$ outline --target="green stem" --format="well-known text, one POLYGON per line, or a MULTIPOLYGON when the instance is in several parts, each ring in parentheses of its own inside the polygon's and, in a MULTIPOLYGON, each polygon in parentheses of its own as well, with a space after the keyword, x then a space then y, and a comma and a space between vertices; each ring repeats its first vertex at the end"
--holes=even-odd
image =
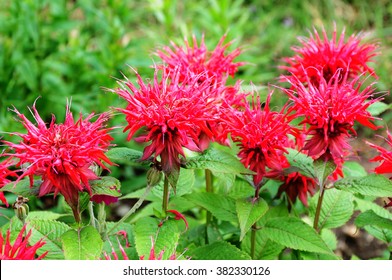
POLYGON ((107 232, 107 235, 109 235, 122 223, 134 213, 135 213, 138 208, 140 208, 140 207, 149 193, 153 187, 152 185, 147 185, 147 187, 144 193, 143 194, 130 210, 107 232))
POLYGON ((256 235, 257 227, 256 223, 252 225, 251 232, 251 258, 254 259, 255 259, 255 253, 256 239, 256 235))
POLYGON ((326 189, 322 186, 320 189, 320 194, 318 200, 315 216, 314 221, 313 228, 317 231, 318 231, 318 227, 319 219, 321 211, 322 204, 325 190, 326 189))
POLYGON ((107 240, 107 232, 106 215, 106 211, 105 207, 106 207, 104 202, 100 202, 102 203, 98 204, 98 224, 97 228, 103 240, 107 240))
MULTIPOLYGON (((208 169, 206 169, 205 172, 206 188, 206 192, 209 193, 213 193, 213 177, 212 172, 208 169)), ((211 223, 212 219, 212 213, 207 210, 206 220, 206 224, 207 226, 211 223)))
POLYGON ((166 214, 168 207, 170 191, 169 188, 169 184, 167 176, 165 174, 164 181, 164 188, 163 193, 162 210, 163 212, 166 216, 166 214))
POLYGON ((97 228, 96 224, 96 220, 94 215, 93 202, 91 201, 89 201, 88 207, 90 219, 90 224, 95 228, 97 228))

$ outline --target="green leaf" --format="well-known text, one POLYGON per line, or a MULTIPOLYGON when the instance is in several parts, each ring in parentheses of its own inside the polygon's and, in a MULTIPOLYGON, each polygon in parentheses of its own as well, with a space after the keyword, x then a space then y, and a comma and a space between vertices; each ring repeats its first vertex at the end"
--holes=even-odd
POLYGON ((163 259, 168 259, 172 254, 176 253, 176 245, 178 242, 180 234, 181 233, 177 226, 177 221, 169 220, 165 221, 161 227, 158 227, 158 222, 155 218, 147 217, 137 221, 134 227, 134 233, 135 237, 136 249, 140 257, 144 256, 146 259, 149 257, 152 246, 152 242, 155 241, 155 253, 157 257, 161 251, 164 251, 163 259))
POLYGON ((176 193, 178 181, 180 176, 180 168, 174 167, 168 172, 164 173, 167 178, 170 185, 173 188, 174 192, 175 193, 176 193))
POLYGON ((136 150, 124 147, 114 147, 116 148, 111 148, 106 154, 107 157, 112 161, 116 163, 121 163, 125 162, 138 165, 148 166, 151 164, 146 161, 141 161, 143 154, 141 151, 136 150))
POLYGON ((285 171, 289 172, 287 173, 298 172, 307 177, 311 178, 315 177, 314 172, 313 159, 302 153, 294 149, 293 149, 287 148, 289 149, 285 149, 289 152, 285 155, 290 165, 290 167, 285 171))
POLYGON ((320 159, 315 161, 314 162, 314 167, 315 177, 317 178, 319 185, 320 186, 324 186, 325 182, 325 181, 329 175, 330 176, 333 173, 336 168, 336 164, 332 161, 327 161, 320 159))
MULTIPOLYGON (((277 259, 279 255, 286 247, 271 240, 262 233, 259 229, 257 232, 256 230, 255 249, 255 255, 254 260, 268 260, 277 259)), ((249 231, 241 243, 241 249, 250 255, 251 249, 251 234, 249 231)))
POLYGON ((66 216, 70 216, 66 214, 61 214, 48 211, 30 211, 26 220, 28 221, 31 220, 56 220, 60 218, 66 216))
POLYGON ((387 110, 391 108, 391 106, 382 102, 379 101, 372 104, 367 108, 367 111, 373 116, 377 116, 381 114, 387 110))
POLYGON ((102 176, 104 177, 100 177, 100 179, 90 181, 91 190, 93 195, 105 195, 115 197, 120 197, 121 195, 120 191, 121 185, 120 181, 117 179, 113 177, 107 176, 102 176))
POLYGON ((240 199, 236 201, 236 209, 241 231, 240 242, 244 238, 245 234, 250 230, 251 226, 257 222, 268 210, 268 206, 266 202, 261 198, 254 202, 247 199, 240 199))
POLYGON ((211 148, 206 151, 206 152, 199 156, 191 158, 188 158, 187 163, 186 161, 185 167, 191 169, 208 169, 215 173, 216 172, 222 173, 237 174, 255 174, 243 166, 243 165, 237 158, 230 154, 220 150, 211 148))
POLYGON ((219 241, 212 244, 200 247, 190 251, 189 253, 192 259, 197 260, 251 260, 250 256, 236 247, 227 242, 219 241))
POLYGON ((281 218, 275 218, 271 219, 266 222, 264 227, 261 231, 270 239, 280 244, 293 249, 306 251, 311 252, 334 255, 333 253, 314 229, 300 219, 292 217, 285 217, 281 218))
POLYGON ((338 242, 335 234, 332 230, 328 229, 322 229, 320 233, 321 238, 322 238, 327 245, 331 250, 335 250, 337 247, 338 242))
POLYGON ((62 248, 60 239, 62 235, 70 229, 70 227, 64 223, 56 221, 50 220, 29 220, 27 223, 27 230, 32 230, 31 236, 29 240, 30 246, 36 243, 42 239, 45 241, 45 245, 38 250, 38 255, 48 251, 48 253, 45 259, 64 259, 64 254, 62 248))
POLYGON ((370 210, 374 211, 377 215, 391 220, 392 218, 392 213, 383 207, 371 201, 369 201, 362 199, 356 197, 355 200, 354 200, 357 207, 361 212, 366 212, 364 211, 370 210))
POLYGON ((31 196, 38 196, 39 192, 39 189, 42 182, 41 180, 34 180, 34 184, 30 189, 30 180, 27 178, 25 178, 16 183, 15 182, 11 182, 5 185, 1 188, 1 191, 5 191, 9 192, 26 197, 31 196))
POLYGON ((70 230, 63 234, 61 238, 65 257, 68 260, 92 260, 97 259, 100 257, 103 246, 103 243, 99 233, 93 226, 88 226, 81 229, 75 230, 70 230))
POLYGON ((370 226, 374 226, 379 228, 382 229, 392 230, 392 220, 388 219, 385 218, 378 215, 373 211, 369 210, 365 212, 360 214, 355 220, 355 225, 359 226, 357 227, 362 227, 370 225, 370 226))
POLYGON ((386 243, 391 243, 392 241, 392 230, 382 229, 378 227, 374 226, 365 226, 364 228, 367 232, 375 237, 380 240, 386 243))
MULTIPOLYGON (((353 197, 352 193, 342 191, 335 189, 325 189, 324 197, 319 219, 318 228, 335 228, 343 225, 349 220, 352 215, 354 210, 353 197)), ((309 210, 312 216, 314 217, 318 200, 319 195, 314 195, 310 201, 309 210)))
POLYGON ((372 174, 367 176, 359 178, 344 178, 338 181, 334 184, 336 188, 354 193, 358 193, 363 195, 383 197, 392 197, 392 181, 391 181, 382 175, 372 174))
POLYGON ((345 177, 363 177, 367 175, 367 173, 365 169, 362 165, 357 162, 345 162, 343 166, 343 172, 345 177))
POLYGON ((184 197, 195 204, 204 208, 210 212, 217 218, 224 221, 229 221, 236 222, 237 218, 235 210, 236 209, 235 200, 231 198, 220 195, 213 193, 195 193, 184 196, 184 197))
MULTIPOLYGON (((195 182, 195 178, 194 171, 195 170, 181 169, 178 180, 176 188, 176 193, 174 196, 174 191, 170 193, 171 197, 183 196, 183 195, 191 193, 195 182)), ((162 200, 163 195, 164 183, 162 179, 161 182, 156 186, 152 189, 151 193, 158 197, 162 200)))
POLYGON ((250 197, 254 195, 255 191, 254 187, 253 187, 246 181, 242 179, 238 178, 237 177, 232 188, 230 188, 229 191, 228 195, 233 198, 235 199, 246 198, 250 197))

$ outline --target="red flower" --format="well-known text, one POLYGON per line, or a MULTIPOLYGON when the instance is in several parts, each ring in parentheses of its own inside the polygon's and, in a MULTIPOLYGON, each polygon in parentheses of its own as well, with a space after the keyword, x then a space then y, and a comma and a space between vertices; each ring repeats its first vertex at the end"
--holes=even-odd
POLYGON ((177 72, 169 77, 167 73, 163 72, 160 81, 156 70, 153 82, 145 84, 139 74, 136 73, 138 80, 139 89, 131 81, 126 81, 121 84, 122 88, 112 90, 128 102, 126 109, 117 109, 125 114, 128 125, 123 131, 129 130, 128 142, 140 128, 144 128, 146 133, 134 139, 139 142, 151 142, 144 150, 142 160, 146 160, 154 155, 154 161, 158 162, 157 157, 160 156, 160 163, 163 171, 169 174, 172 169, 180 169, 180 156, 185 157, 183 150, 184 147, 194 151, 200 151, 199 136, 203 133, 210 139, 213 135, 211 130, 207 125, 207 121, 216 119, 211 109, 213 100, 203 98, 203 92, 213 90, 208 81, 199 83, 197 76, 189 77, 185 83, 178 83, 181 73, 177 72))
POLYGON ((374 171, 379 174, 392 173, 392 137, 391 133, 387 130, 387 135, 388 139, 385 139, 387 144, 390 146, 391 150, 381 147, 371 143, 368 143, 371 147, 376 149, 380 154, 370 160, 373 161, 377 161, 382 163, 377 167, 376 167, 374 171))
POLYGON ((10 238, 11 232, 8 228, 5 238, 0 230, 0 260, 38 260, 44 258, 48 252, 46 252, 36 258, 38 248, 39 249, 46 244, 42 239, 32 246, 28 245, 30 237, 32 233, 31 229, 26 235, 25 233, 26 229, 26 225, 24 225, 13 244, 11 244, 10 238))
POLYGON ((270 111, 269 105, 271 96, 271 93, 268 97, 263 110, 258 97, 252 108, 248 105, 243 111, 238 111, 227 121, 228 131, 231 135, 233 141, 239 143, 240 151, 238 155, 243 165, 256 173, 253 177, 254 184, 257 190, 261 182, 264 177, 275 177, 280 175, 282 170, 290 165, 284 155, 288 140, 288 134, 295 134, 294 129, 289 124, 291 118, 284 112, 286 106, 279 112, 270 111))
POLYGON ((293 57, 283 58, 290 66, 281 66, 280 68, 287 70, 290 74, 294 76, 303 83, 310 82, 318 84, 319 72, 323 73, 324 79, 328 82, 334 75, 338 69, 343 69, 343 76, 347 75, 349 79, 354 78, 366 72, 375 76, 373 69, 367 65, 376 54, 377 44, 361 44, 362 35, 351 35, 345 43, 345 32, 344 29, 338 40, 337 36, 336 26, 333 32, 332 39, 329 39, 324 28, 322 32, 323 38, 320 37, 316 29, 314 29, 314 35, 310 34, 310 38, 298 38, 302 45, 301 47, 293 47, 292 50, 296 53, 293 57))
POLYGON ((208 80, 212 83, 225 81, 228 75, 233 76, 238 71, 238 67, 245 64, 242 62, 232 62, 241 53, 240 49, 236 49, 232 52, 226 55, 225 52, 232 42, 223 45, 226 36, 223 36, 216 47, 213 51, 208 51, 204 42, 204 38, 203 36, 199 47, 195 36, 193 36, 193 46, 190 45, 186 39, 185 42, 185 49, 172 42, 172 48, 167 46, 160 50, 157 51, 157 55, 168 65, 163 68, 168 73, 175 72, 177 68, 179 68, 180 76, 180 82, 186 80, 190 73, 199 76, 200 81, 208 80))
MULTIPOLYGON (((156 255, 155 250, 155 245, 154 240, 151 236, 151 242, 152 244, 149 257, 148 260, 163 260, 163 254, 166 252, 163 250, 161 250, 158 255, 156 255)), ((176 253, 173 253, 173 254, 169 256, 168 260, 176 260, 177 258, 176 253)), ((140 260, 144 260, 145 259, 144 256, 140 256, 140 260)))
POLYGON ((299 198, 302 203, 306 206, 308 206, 307 199, 307 194, 313 195, 315 192, 316 186, 314 178, 309 178, 297 172, 295 172, 285 176, 283 184, 279 187, 278 194, 279 197, 284 191, 287 195, 287 196, 291 203, 294 203, 297 197, 299 198))
POLYGON ((287 80, 291 83, 293 90, 284 90, 294 102, 294 110, 296 110, 298 115, 304 116, 303 123, 308 124, 308 134, 310 137, 303 148, 304 150, 308 151, 308 155, 316 159, 321 158, 326 160, 333 159, 340 168, 344 158, 348 153, 351 147, 347 141, 351 134, 356 134, 353 127, 355 120, 363 125, 377 130, 377 127, 369 121, 374 119, 367 110, 370 105, 379 99, 365 101, 369 98, 373 97, 374 93, 373 83, 361 90, 362 84, 358 77, 348 82, 348 73, 342 76, 339 69, 329 81, 325 80, 319 71, 319 83, 317 85, 310 83, 310 76, 305 76, 308 83, 306 87, 299 78, 295 77, 287 80))
POLYGON ((104 154, 110 145, 110 141, 113 139, 108 133, 109 129, 103 127, 108 118, 108 114, 103 114, 98 117, 95 122, 90 122, 95 114, 91 114, 84 119, 80 116, 79 120, 75 122, 73 116, 67 106, 65 121, 63 124, 56 124, 54 115, 48 127, 44 122, 37 111, 34 104, 32 109, 37 125, 29 121, 25 116, 15 109, 14 111, 22 121, 27 130, 27 134, 14 133, 22 138, 21 143, 17 144, 6 142, 16 153, 9 155, 19 159, 18 166, 21 166, 23 173, 20 178, 29 176, 32 186, 35 175, 41 176, 43 181, 40 187, 39 197, 50 193, 56 194, 61 193, 72 209, 76 209, 78 202, 78 196, 79 192, 87 191, 92 196, 89 180, 99 179, 90 167, 95 164, 107 169, 101 161, 112 164, 108 158, 104 154))
MULTIPOLYGON (((17 176, 15 173, 15 172, 9 170, 9 167, 15 164, 9 159, 7 159, 0 163, 0 189, 5 185, 10 182, 12 182, 7 178, 10 176, 17 176)), ((9 205, 3 193, 3 192, 0 191, 0 201, 2 201, 8 207, 9 205)))

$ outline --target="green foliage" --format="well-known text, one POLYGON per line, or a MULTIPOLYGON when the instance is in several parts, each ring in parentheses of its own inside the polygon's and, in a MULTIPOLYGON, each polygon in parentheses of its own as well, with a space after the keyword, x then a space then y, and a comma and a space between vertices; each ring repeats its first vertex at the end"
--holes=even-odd
POLYGON ((372 174, 367 176, 359 178, 345 178, 340 180, 335 183, 335 187, 342 190, 367 196, 374 196, 383 197, 392 196, 392 182, 382 175, 372 174))
POLYGON ((245 234, 250 230, 251 226, 257 222, 268 210, 268 205, 263 199, 259 198, 257 201, 252 201, 249 199, 240 199, 236 201, 236 209, 239 223, 241 231, 240 242, 244 238, 245 234))
POLYGON ((189 254, 194 260, 250 260, 249 255, 227 242, 220 241, 209 245, 199 247, 195 249, 190 251, 189 254))
POLYGON ((74 230, 72 229, 66 232, 61 236, 61 240, 64 252, 65 259, 70 260, 91 260, 98 259, 101 254, 103 246, 103 242, 100 235, 96 229, 92 226, 88 226, 74 230))

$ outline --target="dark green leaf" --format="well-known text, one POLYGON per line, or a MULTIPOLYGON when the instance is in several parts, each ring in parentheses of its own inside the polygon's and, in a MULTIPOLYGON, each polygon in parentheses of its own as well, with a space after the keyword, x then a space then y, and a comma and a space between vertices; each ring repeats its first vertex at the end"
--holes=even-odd
POLYGON ((141 161, 143 154, 141 151, 139 151, 132 149, 124 147, 114 147, 116 148, 111 148, 106 154, 107 157, 112 161, 117 163, 121 163, 125 162, 133 164, 140 165, 149 166, 150 164, 146 161, 141 161))
POLYGON ((317 179, 320 186, 324 186, 325 181, 329 175, 330 176, 333 173, 336 168, 336 164, 332 161, 327 161, 320 159, 315 161, 314 162, 314 168, 315 176, 317 179))
POLYGON ((289 163, 290 163, 290 167, 285 171, 289 172, 287 173, 298 172, 307 177, 311 178, 315 177, 314 172, 313 159, 298 151, 297 150, 288 148, 287 151, 286 157, 289 163))
POLYGON ((94 195, 105 195, 114 197, 118 197, 121 196, 120 190, 121 186, 121 184, 119 180, 113 177, 107 176, 102 176, 104 177, 100 177, 100 179, 91 181, 90 184, 93 196, 94 195))
POLYGON ((236 247, 227 242, 220 241, 212 244, 196 248, 189 253, 192 259, 197 260, 251 260, 250 256, 236 247))
POLYGON ((244 238, 245 234, 249 231, 253 224, 254 224, 268 211, 268 206, 266 202, 261 198, 254 202, 248 199, 240 199, 236 201, 236 209, 241 231, 240 242, 244 238))
POLYGON ((30 180, 27 178, 25 178, 16 183, 12 182, 7 184, 1 188, 1 191, 11 192, 12 193, 26 197, 31 196, 38 196, 40 186, 42 182, 41 180, 34 180, 34 184, 30 189, 30 180))

